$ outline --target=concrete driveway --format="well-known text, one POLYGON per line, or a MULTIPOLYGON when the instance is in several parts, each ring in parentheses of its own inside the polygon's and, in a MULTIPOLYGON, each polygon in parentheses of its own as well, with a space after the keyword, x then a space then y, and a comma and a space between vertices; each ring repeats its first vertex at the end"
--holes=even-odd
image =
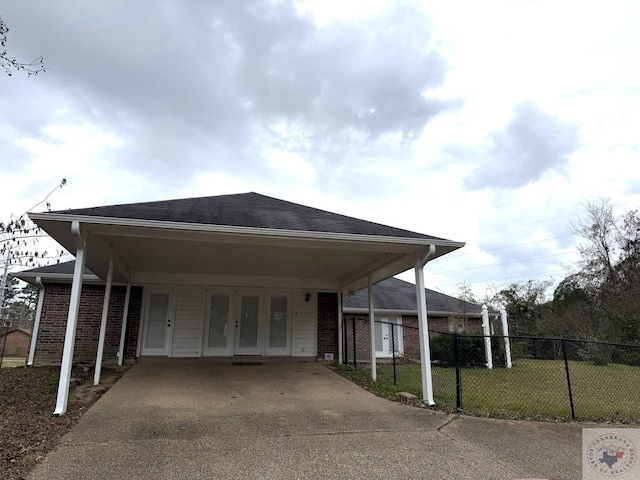
POLYGON ((186 479, 293 478, 513 479, 528 477, 581 479, 581 426, 500 421, 465 417, 461 418, 386 401, 367 392, 317 363, 269 363, 262 365, 234 365, 214 361, 172 359, 140 363, 128 371, 81 419, 77 425, 30 475, 29 479, 186 479))

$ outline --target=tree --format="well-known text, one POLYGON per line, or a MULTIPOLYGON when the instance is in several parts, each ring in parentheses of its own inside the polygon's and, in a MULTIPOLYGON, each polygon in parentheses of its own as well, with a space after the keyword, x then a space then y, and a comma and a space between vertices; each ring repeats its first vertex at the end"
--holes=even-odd
POLYGON ((41 56, 28 63, 19 62, 15 57, 11 57, 6 49, 7 37, 9 29, 4 20, 0 15, 0 65, 4 70, 7 75, 12 76, 13 70, 26 73, 29 76, 36 75, 41 72, 45 71, 43 60, 43 57, 41 56))
POLYGON ((608 199, 602 198, 596 201, 585 203, 585 215, 571 227, 583 240, 578 246, 579 259, 576 269, 559 284, 554 293, 554 310, 565 326, 575 337, 587 340, 599 340, 611 342, 640 342, 640 216, 636 209, 619 216, 615 215, 612 202, 608 199))
POLYGON ((586 211, 584 216, 571 225, 572 230, 584 240, 577 247, 580 259, 578 263, 579 269, 579 275, 583 276, 583 281, 590 287, 598 289, 613 273, 616 257, 617 221, 614 214, 611 200, 607 198, 601 198, 595 201, 587 201, 583 204, 586 211))
MULTIPOLYGON (((18 267, 37 267, 46 265, 54 261, 59 263, 68 253, 61 249, 57 249, 52 253, 41 247, 41 241, 48 236, 28 218, 26 212, 18 217, 12 216, 7 223, 0 222, 0 324, 2 326, 6 309, 7 293, 11 294, 11 289, 7 289, 9 272, 18 267)), ((29 210, 30 211, 44 203, 50 211, 49 197, 59 188, 63 187, 67 180, 63 178, 60 184, 50 191, 48 195, 29 210)))
POLYGON ((547 296, 547 292, 552 282, 548 280, 538 280, 532 279, 527 281, 513 283, 507 288, 500 290, 495 297, 498 303, 504 305, 508 315, 511 327, 510 332, 514 335, 548 335, 547 321, 548 317, 545 313, 547 296))
POLYGON ((34 286, 29 284, 25 284, 13 276, 9 276, 6 289, 4 309, 2 317, 5 325, 14 328, 21 328, 27 330, 32 330, 35 317, 35 313, 38 294, 38 289, 34 286))

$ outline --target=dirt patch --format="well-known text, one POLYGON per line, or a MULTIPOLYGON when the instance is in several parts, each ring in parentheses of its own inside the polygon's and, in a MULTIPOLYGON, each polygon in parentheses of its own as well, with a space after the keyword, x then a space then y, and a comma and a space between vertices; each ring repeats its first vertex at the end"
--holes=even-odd
POLYGON ((51 415, 55 408, 58 382, 60 371, 59 367, 7 368, 0 371, 0 478, 9 480, 24 478, 27 472, 43 459, 47 452, 54 448, 62 435, 69 431, 87 409, 121 377, 128 367, 105 367, 101 376, 101 385, 93 386, 93 372, 82 368, 74 370, 67 413, 59 418, 51 415))

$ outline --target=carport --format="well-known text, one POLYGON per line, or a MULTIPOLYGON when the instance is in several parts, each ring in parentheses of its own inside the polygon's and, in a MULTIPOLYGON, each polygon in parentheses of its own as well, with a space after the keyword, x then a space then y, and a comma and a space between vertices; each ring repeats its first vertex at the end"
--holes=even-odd
MULTIPOLYGON (((283 318, 296 317, 290 305, 309 303, 315 293, 332 293, 337 297, 336 330, 341 335, 341 296, 371 285, 411 268, 415 269, 422 363, 423 399, 433 405, 427 332, 423 269, 427 262, 463 246, 461 243, 353 218, 253 193, 152 202, 30 214, 30 218, 76 257, 67 319, 57 403, 54 414, 61 415, 66 411, 85 264, 106 284, 103 318, 97 350, 95 383, 99 379, 110 289, 114 283, 143 286, 148 293, 146 304, 146 341, 138 346, 140 355, 163 355, 174 328, 170 312, 173 290, 167 292, 167 286, 179 286, 181 292, 206 292, 209 310, 226 300, 225 307, 236 301, 238 312, 234 323, 225 316, 223 340, 211 334, 209 338, 223 343, 208 345, 212 352, 221 356, 269 354, 269 349, 291 356, 309 354, 290 345, 270 346, 260 338, 260 332, 278 336, 278 329, 263 324, 259 313, 251 316, 253 301, 257 312, 263 311, 262 303, 275 299, 289 299, 289 303, 281 301, 283 318)), ((185 336, 184 356, 201 356, 204 352, 191 347, 185 336)), ((371 376, 376 379, 375 352, 371 352, 371 376)), ((372 319, 375 306, 370 293, 369 310, 372 319)), ((285 333, 282 338, 300 342, 293 334, 285 333)), ((293 318, 293 329, 304 320, 293 318)), ((212 319, 204 328, 214 329, 212 319)), ((300 326, 300 340, 306 334, 300 326)), ((338 361, 342 353, 338 340, 338 361)), ((126 315, 122 327, 123 337, 126 323, 126 315)))

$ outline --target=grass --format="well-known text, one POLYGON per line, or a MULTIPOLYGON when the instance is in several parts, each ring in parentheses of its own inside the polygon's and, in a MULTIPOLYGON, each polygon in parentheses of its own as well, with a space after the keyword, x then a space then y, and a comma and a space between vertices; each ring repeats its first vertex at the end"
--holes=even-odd
MULTIPOLYGON (((517 360, 512 369, 500 368, 490 370, 483 368, 465 368, 461 370, 463 412, 477 415, 508 418, 571 420, 571 412, 564 361, 550 360, 517 360)), ((569 361, 569 367, 576 419, 633 423, 640 422, 640 402, 637 397, 640 390, 640 367, 612 364, 605 366, 599 366, 586 362, 569 361)), ((339 372, 382 397, 393 398, 397 392, 406 391, 422 397, 420 364, 397 365, 397 385, 393 385, 393 372, 391 364, 378 364, 378 382, 371 382, 368 370, 357 370, 341 365, 339 372)), ((455 369, 433 366, 432 371, 434 397, 437 407, 447 409, 456 409, 456 386, 455 369)))
POLYGON ((1 362, 1 368, 5 368, 24 367, 26 364, 26 358, 22 357, 4 357, 1 362))

